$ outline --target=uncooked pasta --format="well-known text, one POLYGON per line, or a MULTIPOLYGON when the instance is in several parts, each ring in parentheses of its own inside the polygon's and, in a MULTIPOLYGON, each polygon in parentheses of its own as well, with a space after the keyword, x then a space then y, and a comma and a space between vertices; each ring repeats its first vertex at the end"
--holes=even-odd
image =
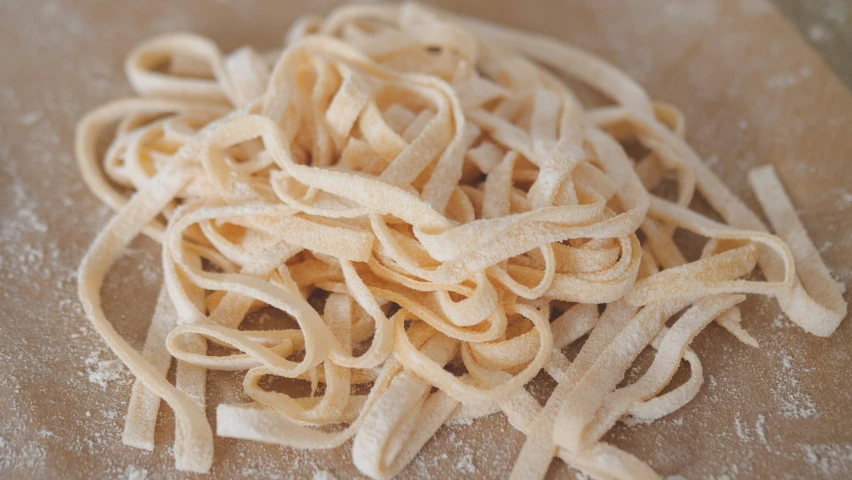
POLYGON ((174 411, 176 469, 206 473, 214 462, 213 430, 205 415, 207 370, 244 371, 243 391, 251 403, 217 405, 215 434, 302 449, 329 449, 351 441, 353 465, 370 478, 389 478, 401 471, 445 422, 501 413, 527 437, 510 478, 542 479, 554 457, 595 478, 659 478, 642 460, 601 440, 605 433, 624 418, 657 419, 675 411, 695 398, 703 381, 700 359, 688 345, 714 320, 746 344, 759 346, 742 326, 738 305, 748 293, 775 297, 789 318, 810 334, 829 336, 847 313, 841 286, 833 280, 803 228, 771 165, 752 171, 750 181, 776 236, 703 164, 685 140, 685 118, 675 106, 652 101, 640 85, 613 66, 587 52, 556 41, 411 4, 342 6, 324 18, 304 18, 291 27, 281 51, 259 52, 247 46, 224 55, 212 41, 192 34, 163 35, 140 44, 127 58, 126 73, 138 96, 109 103, 87 114, 77 126, 76 157, 89 189, 117 213, 95 240, 78 270, 79 296, 96 331, 135 376, 122 440, 129 446, 152 450, 161 399, 174 411), (123 249, 141 232, 162 244, 163 285, 141 354, 116 332, 100 306, 105 275, 123 249), (245 329, 244 320, 260 309, 277 309, 294 321, 295 328, 270 330, 245 329), (679 228, 707 238, 699 258, 689 261, 673 238, 679 228), (524 388, 543 369, 558 385, 543 407, 524 388), (564 80, 582 82, 611 100, 608 105, 587 108, 564 80), (657 352, 649 369, 630 385, 619 386, 640 353, 649 348, 657 352), (268 387, 276 376, 310 383, 311 396, 298 396, 268 387), (688 208, 698 193, 724 221, 715 221, 688 208), (691 378, 663 393, 683 360, 689 365, 691 378), (582 338, 586 340, 573 361, 562 350, 582 338), (207 352, 210 342, 228 350, 227 356, 207 352), (177 366, 174 385, 165 377, 174 358, 177 366))

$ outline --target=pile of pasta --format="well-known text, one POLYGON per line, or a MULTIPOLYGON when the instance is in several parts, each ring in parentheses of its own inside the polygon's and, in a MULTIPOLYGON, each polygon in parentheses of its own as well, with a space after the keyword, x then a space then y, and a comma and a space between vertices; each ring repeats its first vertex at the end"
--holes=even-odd
POLYGON ((205 413, 206 370, 242 371, 246 403, 217 405, 216 434, 304 449, 330 449, 351 441, 354 465, 367 476, 386 479, 401 471, 445 422, 503 412, 526 437, 510 478, 542 478, 554 456, 594 478, 659 478, 642 460, 601 440, 615 423, 628 417, 651 420, 666 416, 694 399, 702 383, 702 363, 688 344, 714 320, 746 344, 758 344, 741 326, 738 304, 750 293, 773 296, 790 319, 812 335, 828 336, 846 314, 842 285, 834 281, 802 227, 771 166, 752 171, 748 177, 775 235, 722 184, 684 140, 684 117, 675 107, 651 101, 644 90, 621 71, 591 54, 556 41, 409 4, 343 6, 323 18, 306 18, 291 26, 283 50, 261 53, 246 47, 224 56, 210 40, 190 34, 163 35, 141 44, 127 58, 126 73, 139 97, 115 101, 90 112, 78 125, 75 156, 93 193, 118 212, 93 243, 79 270, 79 294, 87 314, 101 336, 136 377, 126 419, 124 444, 151 450, 160 400, 174 409, 176 468, 205 473, 213 463, 213 431, 205 413), (142 232, 162 244, 163 285, 141 354, 115 332, 101 308, 100 290, 107 271, 130 241, 142 232), (259 309, 278 309, 295 322, 295 329, 249 330, 242 322, 259 309), (543 369, 559 384, 543 407, 523 388, 543 369), (707 238, 699 259, 688 260, 673 239, 678 228, 707 238), (584 83, 612 101, 608 105, 585 109, 564 78, 584 83), (638 379, 623 387, 624 376, 644 349, 655 349, 652 364, 638 379), (279 377, 310 383, 312 395, 299 397, 269 387, 279 377), (688 208, 697 191, 725 222, 715 221, 688 208), (663 392, 683 360, 690 366, 690 379, 663 392), (572 361, 562 351, 582 338, 586 340, 572 361), (166 377, 173 358, 177 363, 174 385, 166 377), (211 341, 229 354, 207 353, 211 341))

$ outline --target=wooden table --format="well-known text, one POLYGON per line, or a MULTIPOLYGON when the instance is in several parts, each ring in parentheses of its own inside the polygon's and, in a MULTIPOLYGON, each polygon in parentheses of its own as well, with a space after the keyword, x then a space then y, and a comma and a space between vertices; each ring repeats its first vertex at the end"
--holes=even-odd
MULTIPOLYGON (((3 122, 0 138, 0 335, 0 478, 187 478, 174 470, 171 455, 173 420, 168 408, 161 409, 160 438, 153 454, 122 446, 120 438, 131 381, 87 324, 77 300, 74 275, 81 256, 111 214, 83 187, 72 156, 73 125, 87 109, 131 93, 122 73, 122 59, 133 45, 152 34, 187 29, 213 37, 226 52, 248 42, 264 49, 279 45, 289 24, 301 13, 328 11, 334 2, 254 1, 117 2, 76 0, 51 3, 7 1, 0 6, 0 100, 3 122)), ((440 2, 464 13, 557 37, 584 47, 619 65, 645 85, 655 98, 679 104, 687 116, 690 143, 752 208, 757 205, 744 180, 747 169, 768 162, 775 164, 805 224, 838 279, 849 283, 852 273, 852 96, 789 24, 765 0, 527 1, 487 1, 440 2)), ((711 326, 692 344, 704 363, 705 385, 696 399, 682 410, 652 425, 618 426, 606 439, 648 461, 660 474, 693 478, 852 477, 852 417, 850 413, 852 326, 848 319, 830 339, 809 336, 781 316, 775 301, 753 296, 743 306, 745 325, 764 346, 759 351, 740 344, 719 327, 711 326)), ((498 478, 505 477, 524 438, 499 414, 471 424, 443 428, 401 477, 498 478)), ((304 453, 273 446, 216 438, 216 458, 210 478, 309 478, 322 469, 342 478, 357 478, 347 445, 331 452, 304 453)), ((107 314, 134 346, 141 347, 160 280, 158 247, 149 240, 138 239, 109 276, 104 291, 107 314)), ((234 400, 240 377, 216 371, 209 376, 210 404, 234 400)), ((550 472, 554 478, 574 478, 565 466, 556 461, 550 472)), ((540 395, 552 388, 543 378, 531 388, 540 395)))

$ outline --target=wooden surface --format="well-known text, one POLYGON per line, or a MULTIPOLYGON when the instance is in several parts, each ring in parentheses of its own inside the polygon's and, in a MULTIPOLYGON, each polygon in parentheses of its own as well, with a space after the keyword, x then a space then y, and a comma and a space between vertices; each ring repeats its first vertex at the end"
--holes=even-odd
POLYGON ((773 0, 773 2, 783 14, 789 18, 809 44, 819 52, 847 87, 852 88, 852 3, 848 0, 773 0))
MULTIPOLYGON (((333 2, 259 1, 114 2, 77 0, 52 3, 8 1, 0 4, 0 110, 0 219, 0 478, 194 478, 175 471, 170 450, 173 427, 170 409, 161 408, 158 444, 153 454, 122 446, 120 438, 132 380, 91 330, 78 304, 74 276, 79 260, 110 214, 83 186, 71 156, 74 124, 86 110, 131 92, 122 74, 123 57, 135 43, 157 33, 188 29, 212 37, 227 51, 247 43, 263 48, 279 45, 290 22, 303 12, 327 12, 333 2)), ((757 205, 744 180, 748 168, 769 162, 775 164, 809 232, 838 280, 852 281, 852 96, 788 23, 763 0, 609 1, 443 2, 457 11, 563 39, 589 49, 625 69, 659 99, 678 104, 686 113, 689 142, 752 208, 757 205)), ((753 296, 743 305, 744 324, 764 346, 759 351, 740 344, 719 328, 711 325, 693 344, 704 364, 705 385, 696 399, 682 410, 652 425, 618 426, 606 438, 649 462, 660 474, 697 478, 848 478, 852 476, 852 417, 850 413, 852 326, 848 319, 830 339, 809 336, 782 317, 774 301, 753 296)), ((499 414, 473 423, 443 428, 401 478, 505 478, 523 439, 499 414)), ((359 478, 351 463, 348 445, 329 452, 307 453, 248 442, 216 438, 216 460, 210 478, 309 478, 322 469, 340 478, 359 478)), ((104 291, 107 314, 134 346, 141 347, 160 280, 159 251, 154 243, 140 238, 109 275, 104 291)), ((239 376, 218 372, 209 374, 210 404, 238 400, 239 376)), ((555 462, 549 473, 555 478, 575 478, 565 466, 555 462)), ((529 388, 540 396, 553 387, 542 377, 529 388)))

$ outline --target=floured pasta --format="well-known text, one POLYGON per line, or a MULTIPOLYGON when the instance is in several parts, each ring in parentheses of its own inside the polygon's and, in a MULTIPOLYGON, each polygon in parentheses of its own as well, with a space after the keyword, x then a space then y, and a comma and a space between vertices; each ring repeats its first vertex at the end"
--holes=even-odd
POLYGON ((305 18, 290 28, 283 51, 259 53, 247 46, 224 56, 210 40, 187 34, 166 35, 143 43, 130 54, 125 70, 139 97, 115 101, 88 114, 77 127, 76 156, 90 190, 117 212, 95 241, 79 268, 79 296, 96 330, 136 377, 125 423, 124 444, 151 450, 160 399, 174 410, 177 425, 174 449, 177 469, 206 473, 213 463, 213 431, 205 416, 206 370, 244 371, 243 391, 251 403, 218 405, 215 430, 219 435, 308 449, 329 449, 351 440, 354 466, 375 479, 396 475, 445 422, 503 412, 526 437, 511 478, 542 478, 554 456, 596 478, 659 478, 643 461, 600 440, 615 423, 629 416, 651 421, 671 413, 695 398, 702 383, 702 364, 688 344, 713 320, 750 346, 758 344, 741 325, 738 305, 747 293, 773 296, 791 319, 811 334, 829 336, 846 314, 841 285, 832 280, 770 166, 755 170, 749 178, 777 237, 721 183, 685 142, 684 116, 673 106, 652 102, 642 88, 621 71, 586 52, 552 40, 408 4, 341 7, 324 18, 305 18), (164 282, 141 354, 116 333, 101 308, 100 291, 105 275, 123 248, 141 232, 161 243, 164 282), (297 323, 295 329, 247 330, 243 320, 260 308, 281 310, 297 323), (583 82, 612 100, 609 106, 586 109, 558 74, 583 82), (700 258, 689 262, 672 237, 678 227, 708 238, 700 258), (559 384, 544 407, 537 403, 523 387, 543 369, 559 384), (271 377, 298 379, 311 384, 312 396, 298 397, 268 388, 271 377), (631 385, 618 386, 641 351, 656 350, 651 367, 631 385), (688 209, 697 190, 726 222, 715 221, 688 209), (661 395, 683 359, 690 365, 691 379, 661 395), (670 200, 651 192, 672 173, 678 189, 670 200), (570 362, 561 349, 587 336, 578 356, 570 362), (229 350, 228 356, 208 354, 209 341, 229 350), (165 379, 173 357, 177 360, 175 385, 165 379), (624 148, 639 143, 647 153, 634 158, 624 148), (98 141, 115 130, 110 144, 101 154, 98 141), (765 281, 749 276, 759 266, 765 281))

